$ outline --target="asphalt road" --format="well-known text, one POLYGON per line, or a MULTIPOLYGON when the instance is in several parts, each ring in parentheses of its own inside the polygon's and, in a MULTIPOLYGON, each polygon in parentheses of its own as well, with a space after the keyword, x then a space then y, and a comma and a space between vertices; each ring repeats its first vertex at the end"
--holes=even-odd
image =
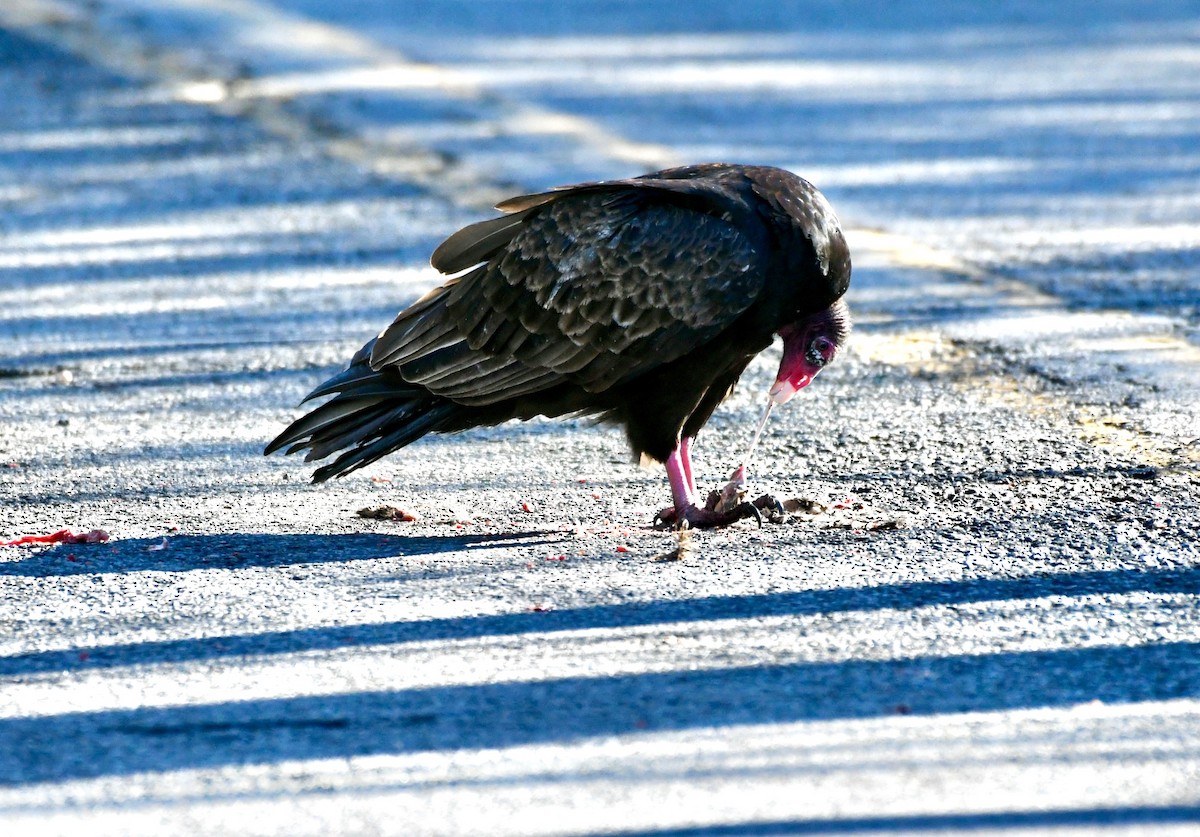
MULTIPOLYGON (((949 3, 450 3, 151 0, 5 0, 0 26, 0 538, 104 528, 107 543, 0 548, 0 821, 6 834, 514 834, 1195 833, 1200 827, 1200 279, 1200 19, 1191 3, 994 3, 968 12, 949 3), (579 422, 537 422, 430 440, 331 485, 310 487, 303 462, 259 456, 303 395, 436 279, 425 260, 441 238, 506 194, 709 158, 784 164, 819 184, 845 220, 856 266, 849 299, 859 321, 848 354, 773 418, 756 464, 756 488, 812 501, 813 512, 779 524, 694 534, 676 561, 677 538, 647 525, 669 498, 663 473, 630 464, 619 432, 579 422), (356 510, 388 504, 413 512, 415 523, 361 519, 356 510)), ((771 352, 754 365, 697 445, 702 483, 722 482, 748 439, 779 356, 771 352)))

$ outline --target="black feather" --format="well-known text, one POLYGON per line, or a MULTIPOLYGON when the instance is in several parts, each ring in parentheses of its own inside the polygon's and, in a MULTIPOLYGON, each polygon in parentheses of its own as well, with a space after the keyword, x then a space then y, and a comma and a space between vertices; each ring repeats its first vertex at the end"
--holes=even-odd
POLYGON ((453 274, 486 260, 505 246, 519 230, 530 210, 523 210, 510 215, 475 223, 456 232, 435 249, 431 257, 431 266, 444 273, 453 274))
POLYGON ((795 174, 771 167, 711 164, 671 169, 631 179, 584 184, 510 199, 497 206, 507 214, 472 224, 448 237, 433 253, 431 264, 444 273, 461 273, 424 296, 356 354, 348 368, 317 387, 308 398, 333 397, 287 427, 265 450, 307 451, 311 460, 343 452, 313 475, 319 481, 357 469, 429 433, 448 432, 538 415, 593 414, 624 425, 635 453, 662 459, 678 444, 681 433, 694 434, 729 391, 746 365, 779 331, 822 324, 839 342, 849 324, 839 299, 849 286, 850 258, 835 214, 817 190, 795 174))

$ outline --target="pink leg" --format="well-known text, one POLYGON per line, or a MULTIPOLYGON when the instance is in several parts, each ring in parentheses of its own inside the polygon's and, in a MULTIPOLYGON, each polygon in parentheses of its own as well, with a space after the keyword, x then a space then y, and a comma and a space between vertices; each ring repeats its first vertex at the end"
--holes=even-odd
POLYGON ((737 520, 749 517, 755 517, 761 526, 761 512, 751 503, 741 503, 729 512, 700 507, 697 502, 698 494, 692 478, 689 452, 691 440, 686 438, 668 455, 665 465, 672 493, 673 507, 660 512, 656 517, 656 525, 673 526, 677 528, 687 526, 704 528, 729 525, 737 520))
POLYGON ((698 491, 693 474, 692 464, 690 460, 690 450, 692 442, 692 437, 683 437, 680 442, 678 449, 683 472, 688 486, 690 490, 690 494, 693 499, 698 496, 698 491))
POLYGON ((682 444, 669 454, 665 463, 672 494, 674 508, 677 514, 682 515, 683 511, 690 506, 694 506, 696 499, 696 490, 690 479, 690 465, 684 453, 685 449, 682 444))

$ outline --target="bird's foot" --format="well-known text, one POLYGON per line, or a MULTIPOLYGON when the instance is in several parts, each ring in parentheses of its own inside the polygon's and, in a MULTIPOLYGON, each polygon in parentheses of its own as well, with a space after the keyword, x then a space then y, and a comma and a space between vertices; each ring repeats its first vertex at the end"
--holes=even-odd
MULTIPOLYGON (((748 491, 746 474, 744 465, 739 465, 731 475, 728 483, 722 489, 710 491, 705 507, 708 511, 729 512, 741 505, 746 504, 748 491)), ((765 514, 771 522, 779 522, 785 515, 785 509, 782 503, 772 495, 766 494, 749 503, 765 514)))
POLYGON ((739 465, 730 476, 729 482, 722 489, 711 491, 707 497, 705 507, 707 511, 729 512, 745 502, 747 492, 745 469, 743 465, 739 465))
POLYGON ((728 512, 741 505, 750 505, 757 509, 770 522, 780 522, 786 515, 785 507, 774 495, 764 494, 752 501, 745 500, 746 492, 743 487, 735 494, 730 491, 734 483, 732 482, 719 492, 715 490, 711 491, 706 501, 706 510, 719 513, 728 512))
POLYGON ((768 521, 775 523, 781 522, 786 518, 787 514, 786 510, 782 502, 774 496, 769 494, 764 494, 750 503, 760 510, 768 521))
POLYGON ((654 520, 654 527, 658 529, 687 529, 724 527, 743 519, 754 518, 761 528, 763 520, 762 512, 754 503, 742 502, 728 511, 709 507, 701 508, 692 503, 680 510, 670 506, 657 513, 654 520))

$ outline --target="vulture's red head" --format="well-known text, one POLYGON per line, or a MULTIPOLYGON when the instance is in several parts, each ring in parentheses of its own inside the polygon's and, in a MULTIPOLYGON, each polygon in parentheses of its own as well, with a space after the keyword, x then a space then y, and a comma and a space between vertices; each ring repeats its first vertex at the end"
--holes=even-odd
POLYGON ((809 384, 818 373, 834 359, 845 343, 850 329, 849 308, 840 299, 827 309, 803 318, 780 329, 779 334, 784 340, 783 355, 776 381, 769 392, 773 404, 784 404, 798 391, 809 384))

